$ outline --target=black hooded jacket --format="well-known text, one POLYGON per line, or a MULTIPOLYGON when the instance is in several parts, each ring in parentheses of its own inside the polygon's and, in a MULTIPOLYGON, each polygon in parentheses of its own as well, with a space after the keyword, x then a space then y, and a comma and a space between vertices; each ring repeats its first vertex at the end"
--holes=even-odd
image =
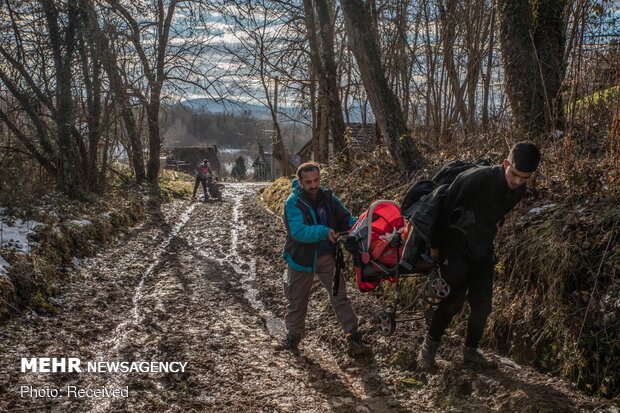
POLYGON ((524 185, 512 191, 508 186, 503 165, 473 168, 458 175, 446 191, 441 209, 438 223, 433 234, 431 246, 441 250, 445 245, 448 237, 457 237, 461 242, 463 248, 473 260, 483 259, 493 252, 493 242, 496 235, 499 222, 522 198, 526 189, 524 185))

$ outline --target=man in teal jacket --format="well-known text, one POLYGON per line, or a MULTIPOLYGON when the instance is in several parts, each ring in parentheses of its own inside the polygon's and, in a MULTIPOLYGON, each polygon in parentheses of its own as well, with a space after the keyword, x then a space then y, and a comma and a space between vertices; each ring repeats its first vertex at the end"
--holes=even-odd
POLYGON ((356 220, 338 198, 320 185, 320 172, 319 165, 313 161, 301 165, 297 171, 297 179, 293 181, 293 192, 286 201, 283 219, 287 229, 287 238, 283 254, 288 266, 283 290, 288 303, 285 319, 287 334, 282 343, 275 350, 289 350, 298 353, 298 345, 305 333, 305 321, 312 284, 316 275, 328 292, 331 305, 346 335, 349 347, 348 351, 351 356, 358 356, 368 353, 369 349, 362 341, 362 335, 358 328, 358 319, 346 294, 346 283, 341 279, 337 295, 333 297, 331 286, 335 265, 336 236, 338 232, 349 230, 356 220))

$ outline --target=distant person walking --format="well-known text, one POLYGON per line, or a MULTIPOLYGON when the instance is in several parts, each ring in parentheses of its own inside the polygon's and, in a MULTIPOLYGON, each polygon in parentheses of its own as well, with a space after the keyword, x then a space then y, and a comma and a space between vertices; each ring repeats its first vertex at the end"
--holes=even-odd
POLYGON ((207 184, 207 180, 211 178, 212 174, 208 160, 204 159, 197 169, 197 173, 195 181, 195 184, 193 192, 192 199, 195 199, 199 184, 203 184, 202 185, 204 196, 205 201, 208 199, 207 184))

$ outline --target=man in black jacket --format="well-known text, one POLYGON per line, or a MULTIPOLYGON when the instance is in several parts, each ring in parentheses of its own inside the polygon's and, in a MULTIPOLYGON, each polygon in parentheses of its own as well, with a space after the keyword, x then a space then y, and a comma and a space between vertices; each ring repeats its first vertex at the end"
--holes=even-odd
POLYGON ((475 167, 460 174, 448 188, 441 209, 440 216, 431 244, 431 255, 440 261, 442 276, 450 286, 450 295, 439 304, 433 315, 428 332, 418 356, 418 366, 424 370, 436 369, 435 357, 442 335, 454 316, 460 311, 465 301, 469 302, 470 310, 463 359, 465 364, 486 368, 497 366, 483 355, 478 348, 491 309, 494 268, 494 257, 493 242, 497 232, 497 226, 503 218, 522 198, 526 190, 526 183, 538 166, 541 156, 538 148, 533 142, 525 141, 514 145, 503 165, 488 167, 475 167))

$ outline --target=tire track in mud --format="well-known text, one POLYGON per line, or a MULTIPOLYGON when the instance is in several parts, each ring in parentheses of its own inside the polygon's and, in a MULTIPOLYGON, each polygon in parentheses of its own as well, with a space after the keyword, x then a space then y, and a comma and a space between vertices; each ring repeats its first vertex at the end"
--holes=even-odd
POLYGON ((41 408, 50 411, 84 411, 84 400, 61 398, 56 399, 20 397, 18 393, 21 385, 30 385, 34 388, 59 388, 68 384, 80 386, 86 379, 82 374, 74 373, 45 374, 19 373, 21 357, 78 357, 84 360, 95 360, 100 354, 98 349, 118 326, 126 322, 133 307, 132 296, 147 268, 148 260, 143 257, 160 246, 171 229, 167 223, 176 221, 179 214, 174 208, 166 208, 162 217, 141 224, 120 237, 113 246, 93 257, 81 261, 79 269, 69 274, 66 283, 57 297, 50 300, 58 309, 58 315, 39 316, 32 312, 25 317, 13 320, 1 327, 0 334, 0 411, 41 408))
POLYGON ((55 316, 16 320, 2 335, 0 365, 7 366, 7 378, 0 401, 0 410, 37 409, 54 412, 161 411, 192 411, 279 412, 296 411, 321 412, 331 409, 334 396, 360 402, 343 378, 306 357, 299 358, 273 352, 274 336, 282 325, 257 299, 254 289, 257 267, 245 217, 246 201, 255 196, 256 187, 251 185, 230 185, 224 192, 224 202, 190 204, 178 201, 169 206, 164 219, 135 229, 127 240, 86 262, 58 298, 60 312, 55 316), (103 374, 87 373, 53 374, 19 373, 19 357, 77 357, 84 361, 179 361, 188 363, 186 373, 151 373, 103 374), (38 388, 72 385, 82 388, 129 388, 129 398, 87 399, 20 398, 18 392, 23 383, 38 388))
MULTIPOLYGON (((56 315, 41 317, 35 315, 12 321, 0 329, 0 411, 39 410, 51 412, 258 412, 324 412, 445 411, 439 400, 459 401, 455 411, 511 411, 507 406, 534 405, 560 406, 567 411, 594 411, 596 404, 579 398, 569 399, 569 391, 544 382, 531 373, 499 372, 481 375, 455 368, 432 377, 394 368, 387 360, 397 352, 412 354, 412 335, 403 328, 391 340, 370 336, 377 354, 376 359, 359 363, 343 355, 344 341, 321 288, 314 288, 308 320, 309 335, 304 341, 301 357, 271 350, 282 331, 282 310, 280 245, 282 228, 256 204, 254 184, 229 184, 225 189, 223 203, 191 203, 180 201, 164 206, 164 217, 136 228, 116 245, 85 262, 56 300, 60 311, 56 315), (187 361, 185 373, 76 374, 19 374, 20 357, 77 357, 85 361, 187 361), (36 399, 19 397, 19 386, 26 384, 36 387, 74 385, 82 388, 129 386, 129 397, 113 399, 36 399), (481 394, 461 395, 452 391, 476 382, 481 394), (400 380, 411 375, 421 384, 407 390, 400 380)), ((357 312, 367 318, 371 300, 351 291, 357 312)))
MULTIPOLYGON (((132 317, 118 325, 108 341, 103 343, 102 348, 112 347, 107 350, 103 351, 95 351, 101 361, 114 360, 119 354, 119 349, 127 342, 131 340, 130 334, 138 328, 142 321, 140 314, 140 303, 143 293, 145 283, 153 274, 155 270, 161 263, 163 257, 168 249, 171 242, 179 233, 187 223, 191 215, 197 204, 191 204, 180 216, 175 226, 173 227, 171 232, 159 246, 155 248, 155 252, 151 254, 152 261, 142 276, 134 292, 132 299, 133 306, 132 311, 132 317)), ((122 388, 122 376, 119 374, 104 376, 110 379, 106 380, 101 387, 122 388)), ((104 398, 98 403, 93 405, 90 411, 97 413, 107 411, 113 400, 112 398, 104 398)))
MULTIPOLYGON (((143 390, 140 400, 131 400, 121 407, 130 410, 156 411, 159 405, 175 411, 258 411, 326 411, 330 406, 324 388, 347 389, 336 376, 337 385, 316 386, 315 381, 329 372, 318 373, 311 377, 306 374, 308 360, 304 358, 291 362, 289 355, 277 355, 272 351, 273 339, 266 330, 264 323, 266 313, 258 302, 252 302, 252 288, 255 264, 251 246, 243 235, 246 230, 241 211, 245 196, 255 196, 252 187, 240 185, 228 188, 229 199, 222 204, 207 204, 198 206, 189 222, 170 245, 163 265, 145 288, 143 300, 144 315, 143 326, 148 333, 132 348, 139 349, 132 357, 160 355, 160 359, 180 358, 188 362, 192 369, 188 374, 171 380, 171 376, 154 377, 151 373, 149 380, 137 379, 129 383, 130 388, 150 387, 143 390)), ((338 390, 350 398, 355 397, 345 390, 338 390)), ((113 411, 120 406, 111 405, 113 411)))

